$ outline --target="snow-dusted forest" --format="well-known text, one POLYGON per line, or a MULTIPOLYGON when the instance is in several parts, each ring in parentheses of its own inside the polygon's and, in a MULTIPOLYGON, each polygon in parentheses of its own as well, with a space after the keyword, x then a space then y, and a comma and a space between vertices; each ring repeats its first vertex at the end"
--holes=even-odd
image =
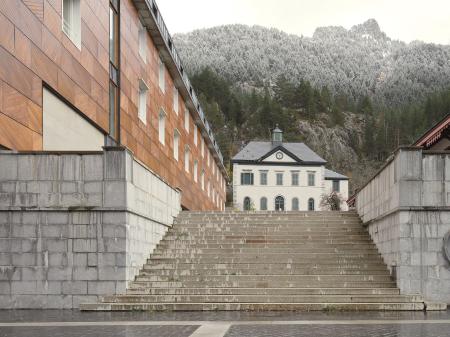
POLYGON ((429 93, 450 86, 450 46, 430 44, 417 41, 408 44, 390 39, 380 28, 377 22, 371 19, 348 30, 342 27, 325 27, 317 29, 312 38, 290 35, 276 29, 270 29, 258 26, 230 25, 195 31, 187 34, 174 35, 174 40, 183 61, 189 72, 193 74, 206 67, 210 67, 232 82, 260 87, 264 84, 270 85, 281 75, 292 81, 308 80, 315 87, 327 86, 333 93, 342 93, 355 100, 364 95, 369 95, 377 104, 397 105, 423 98, 429 93))

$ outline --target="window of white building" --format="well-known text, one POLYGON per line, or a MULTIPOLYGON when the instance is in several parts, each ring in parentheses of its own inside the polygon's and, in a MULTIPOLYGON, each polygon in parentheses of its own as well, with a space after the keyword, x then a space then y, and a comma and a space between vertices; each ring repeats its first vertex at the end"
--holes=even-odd
POLYGON ((332 183, 332 191, 335 192, 340 192, 340 184, 339 180, 333 180, 332 183))
POLYGON ((262 197, 260 200, 260 210, 267 210, 267 199, 266 197, 262 197))
POLYGON ((308 186, 315 186, 315 172, 308 172, 308 186))
POLYGON ((266 171, 260 171, 260 185, 267 185, 267 176, 268 172, 266 171))
POLYGON ((315 209, 315 202, 313 198, 310 198, 308 201, 308 210, 310 211, 314 211, 315 209))
POLYGON ((276 185, 281 186, 283 185, 283 173, 281 172, 277 172, 276 175, 276 185))
POLYGON ((295 197, 295 198, 292 199, 292 210, 295 211, 299 210, 299 199, 295 197))
POLYGON ((242 172, 241 175, 241 185, 253 185, 254 183, 254 176, 252 172, 242 172))
POLYGON ((299 172, 297 171, 293 171, 291 174, 292 182, 292 186, 298 186, 299 184, 299 172))
MULTIPOLYGON (((62 0, 62 28, 63 32, 67 35, 78 48, 81 48, 81 23, 80 0, 62 0)), ((114 22, 110 22, 110 24, 114 25, 114 22)), ((111 40, 114 41, 114 39, 111 40)))

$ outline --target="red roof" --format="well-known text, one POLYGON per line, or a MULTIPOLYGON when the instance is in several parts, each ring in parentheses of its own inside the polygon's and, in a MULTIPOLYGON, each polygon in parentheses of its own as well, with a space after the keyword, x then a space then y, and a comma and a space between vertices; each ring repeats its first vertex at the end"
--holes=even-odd
POLYGON ((441 139, 442 136, 444 131, 450 126, 450 114, 449 114, 434 126, 431 128, 414 143, 413 146, 418 146, 428 148, 432 146, 434 144, 441 139))

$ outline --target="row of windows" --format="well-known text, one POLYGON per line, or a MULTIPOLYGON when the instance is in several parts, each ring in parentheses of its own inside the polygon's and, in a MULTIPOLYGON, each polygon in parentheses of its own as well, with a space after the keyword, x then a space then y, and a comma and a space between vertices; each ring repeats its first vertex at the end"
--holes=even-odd
MULTIPOLYGON (((241 185, 254 185, 254 173, 250 172, 241 172, 241 185)), ((291 186, 299 186, 299 171, 291 171, 291 186)), ((275 172, 276 181, 276 185, 280 186, 284 185, 284 172, 275 172)), ((259 180, 260 185, 267 185, 268 179, 268 171, 260 171, 260 182, 259 180)), ((308 182, 308 186, 316 186, 315 177, 315 172, 308 172, 307 175, 308 182)))
MULTIPOLYGON (((285 200, 283 196, 277 196, 274 200, 274 209, 278 211, 285 211, 285 200)), ((291 201, 291 210, 295 211, 299 210, 299 199, 295 196, 291 201)), ((268 210, 268 200, 265 196, 260 199, 260 210, 268 210)), ((245 197, 243 202, 244 210, 251 210, 252 204, 250 197, 245 197)), ((310 212, 315 210, 315 201, 313 198, 309 198, 307 202, 307 208, 310 212)))
MULTIPOLYGON (((115 139, 119 138, 118 116, 119 104, 119 22, 119 0, 110 0, 109 41, 110 67, 110 100, 109 104, 110 114, 110 135, 115 139)), ((62 0, 62 29, 77 47, 81 49, 81 19, 80 0, 62 0)), ((147 122, 147 102, 149 91, 149 87, 143 79, 139 79, 138 84, 138 117, 145 125, 147 122)), ((139 23, 138 37, 139 47, 139 54, 145 64, 147 61, 147 31, 145 27, 139 23)), ((158 120, 158 139, 161 144, 165 146, 166 118, 166 112, 161 108, 158 120)), ((159 81, 159 87, 164 94, 166 90, 165 74, 166 70, 165 65, 163 61, 159 59, 158 69, 159 81)), ((226 189, 224 177, 220 177, 220 172, 213 159, 212 161, 213 174, 220 183, 222 190, 226 189)), ((177 116, 179 112, 179 94, 178 90, 174 85, 173 92, 173 110, 177 116)), ((179 153, 179 145, 180 133, 176 129, 174 132, 174 157, 178 161, 179 153)), ((211 166, 211 154, 207 148, 205 152, 205 140, 201 136, 201 154, 204 159, 206 153, 208 167, 211 166)), ((184 110, 184 127, 186 132, 190 133, 190 112, 186 107, 184 110)), ((189 172, 190 149, 187 145, 185 149, 185 171, 189 172)), ((198 146, 198 127, 194 123, 193 135, 194 146, 198 146)), ((193 176, 196 183, 197 181, 198 161, 195 159, 193 176)), ((216 199, 215 194, 208 190, 208 196, 213 195, 213 199, 216 199)), ((205 190, 203 182, 202 189, 205 190)))

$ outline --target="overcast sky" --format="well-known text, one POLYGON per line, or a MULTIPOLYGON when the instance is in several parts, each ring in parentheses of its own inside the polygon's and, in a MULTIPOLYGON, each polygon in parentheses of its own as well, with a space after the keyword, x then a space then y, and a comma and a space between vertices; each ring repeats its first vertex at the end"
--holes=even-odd
POLYGON ((335 25, 340 25, 348 28, 372 18, 377 20, 381 28, 391 38, 409 42, 413 40, 419 40, 444 44, 450 44, 450 0, 156 0, 171 34, 191 31, 195 29, 210 27, 219 25, 236 23, 274 27, 289 33, 311 37, 316 27, 335 25))

